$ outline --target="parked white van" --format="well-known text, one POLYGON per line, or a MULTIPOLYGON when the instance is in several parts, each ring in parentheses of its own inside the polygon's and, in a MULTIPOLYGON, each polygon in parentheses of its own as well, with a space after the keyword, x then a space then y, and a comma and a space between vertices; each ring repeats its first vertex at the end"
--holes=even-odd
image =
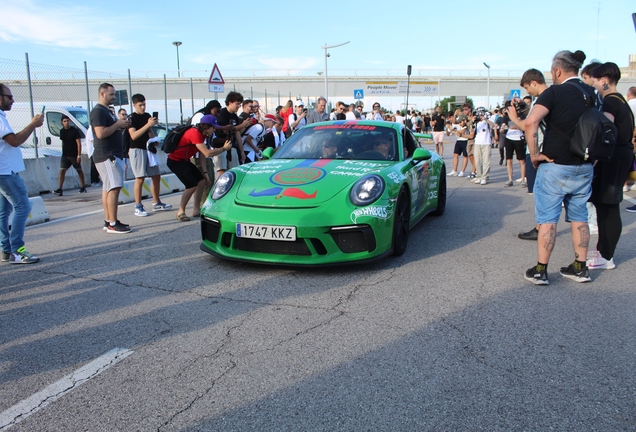
MULTIPOLYGON (((21 146, 22 153, 24 159, 30 159, 35 158, 35 145, 33 137, 37 137, 38 149, 38 157, 55 156, 61 156, 62 152, 62 144, 59 136, 59 132, 62 127, 61 119, 64 114, 69 117, 73 126, 78 129, 82 138, 82 153, 86 155, 86 148, 84 140, 89 124, 89 114, 83 107, 53 106, 45 106, 45 117, 43 126, 37 129, 31 137, 21 146)), ((15 104, 10 111, 6 112, 8 122, 14 131, 20 131, 29 124, 32 118, 29 106, 18 106, 15 104)))

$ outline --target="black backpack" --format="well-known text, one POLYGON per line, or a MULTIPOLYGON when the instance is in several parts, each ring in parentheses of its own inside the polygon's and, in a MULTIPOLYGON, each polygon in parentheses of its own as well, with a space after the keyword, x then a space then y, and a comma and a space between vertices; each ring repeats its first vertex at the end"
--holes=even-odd
POLYGON ((166 136, 163 141, 162 150, 168 154, 173 152, 178 148, 179 143, 186 131, 195 126, 189 124, 184 124, 176 127, 171 130, 166 136))
MULTIPOLYGON (((576 83, 572 82, 582 93, 587 107, 579 119, 575 127, 574 133, 570 139, 570 146, 569 148, 572 153, 586 161, 609 161, 613 156, 617 140, 617 129, 613 122, 606 117, 603 112, 599 111, 594 105, 591 95, 576 83)), ((560 135, 565 136, 560 130, 554 128, 560 135)))

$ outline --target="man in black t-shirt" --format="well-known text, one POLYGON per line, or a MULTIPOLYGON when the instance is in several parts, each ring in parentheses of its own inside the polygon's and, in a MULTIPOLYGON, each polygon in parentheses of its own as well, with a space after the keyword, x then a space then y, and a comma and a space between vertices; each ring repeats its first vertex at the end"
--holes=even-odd
POLYGON ((72 165, 79 176, 80 188, 79 193, 86 193, 84 174, 81 165, 81 135, 78 129, 71 125, 71 120, 67 115, 62 115, 61 120, 63 127, 60 131, 60 138, 62 142, 62 154, 60 162, 60 171, 58 181, 58 189, 52 192, 56 195, 63 196, 63 187, 66 172, 72 165))
POLYGON ((135 112, 131 114, 130 119, 131 124, 127 131, 130 138, 129 161, 135 180, 133 191, 136 205, 134 212, 135 216, 145 217, 149 216, 142 203, 142 190, 146 176, 151 178, 151 192, 153 200, 152 207, 153 211, 171 210, 173 205, 162 203, 159 197, 160 189, 161 174, 156 156, 158 140, 148 141, 155 137, 151 128, 158 123, 158 119, 146 113, 146 98, 141 94, 134 94, 132 100, 135 112))
POLYGON ((244 98, 240 93, 232 91, 227 94, 225 101, 226 107, 220 110, 217 117, 217 121, 220 126, 231 126, 230 129, 223 128, 224 132, 219 132, 214 141, 214 147, 222 147, 226 140, 232 140, 232 149, 219 155, 213 157, 213 161, 216 172, 216 178, 223 174, 226 170, 237 166, 245 161, 245 156, 241 134, 251 123, 248 121, 241 122, 237 114, 238 110, 241 106, 244 98))
POLYGON ((444 149, 443 145, 445 134, 445 120, 441 113, 442 111, 441 107, 437 105, 436 111, 431 120, 431 124, 433 128, 433 138, 437 152, 442 158, 443 156, 444 149))
POLYGON ((585 59, 585 53, 579 52, 561 51, 554 56, 551 70, 553 85, 541 93, 526 120, 526 138, 532 162, 537 169, 534 191, 535 213, 539 225, 538 242, 538 263, 526 272, 525 278, 535 284, 548 285, 547 268, 556 238, 556 230, 563 203, 566 211, 566 219, 571 225, 575 261, 567 267, 560 268, 560 274, 577 282, 587 282, 591 280, 586 264, 587 252, 590 236, 588 224, 587 202, 590 196, 593 173, 593 165, 570 152, 570 141, 579 118, 586 109, 589 99, 594 103, 596 99, 593 89, 578 79, 578 72, 585 59), (537 145, 539 123, 545 119, 546 127, 542 151, 537 145))
POLYGON ((102 202, 104 207, 105 221, 103 229, 108 233, 122 234, 131 232, 130 227, 120 222, 117 218, 119 194, 124 183, 124 152, 122 134, 122 129, 130 126, 129 120, 117 118, 108 108, 115 100, 115 90, 111 83, 102 83, 99 88, 99 96, 98 103, 90 113, 90 121, 94 134, 94 149, 93 158, 103 183, 102 188, 102 202))

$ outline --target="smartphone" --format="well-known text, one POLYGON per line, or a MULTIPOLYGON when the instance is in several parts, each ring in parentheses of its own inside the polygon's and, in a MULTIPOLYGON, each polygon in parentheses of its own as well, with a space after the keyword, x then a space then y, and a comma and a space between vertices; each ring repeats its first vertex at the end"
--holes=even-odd
POLYGON ((158 112, 153 112, 152 114, 152 118, 153 117, 158 119, 158 112))
POLYGON ((42 106, 41 113, 43 114, 45 111, 45 106, 42 106))

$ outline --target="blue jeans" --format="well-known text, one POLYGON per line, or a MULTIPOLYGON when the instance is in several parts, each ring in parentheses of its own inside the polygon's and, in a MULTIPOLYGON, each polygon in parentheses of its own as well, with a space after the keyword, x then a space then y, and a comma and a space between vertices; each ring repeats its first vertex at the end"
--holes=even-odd
POLYGON ((24 233, 27 220, 32 208, 26 188, 18 173, 13 173, 9 175, 0 175, 0 242, 3 252, 15 252, 24 245, 24 233), (11 230, 9 230, 9 216, 14 209, 14 214, 11 223, 11 230))
POLYGON ((566 208, 566 222, 588 222, 587 202, 591 194, 592 188, 593 167, 590 163, 579 165, 560 165, 553 163, 541 163, 537 170, 534 188, 535 216, 537 224, 556 224, 560 218, 562 202, 566 208))

